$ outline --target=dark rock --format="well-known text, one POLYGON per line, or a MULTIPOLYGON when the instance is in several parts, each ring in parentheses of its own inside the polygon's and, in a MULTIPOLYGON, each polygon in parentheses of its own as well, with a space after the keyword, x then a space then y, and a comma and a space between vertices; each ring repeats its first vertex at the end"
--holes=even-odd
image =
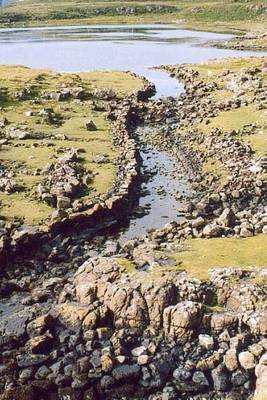
POLYGON ((139 378, 141 371, 141 370, 140 366, 136 365, 131 365, 126 364, 119 366, 115 367, 112 371, 112 375, 115 380, 118 381, 127 381, 132 382, 132 380, 135 380, 139 378))
POLYGON ((228 390, 230 385, 229 378, 229 376, 226 369, 223 365, 220 365, 211 372, 214 389, 215 390, 220 392, 220 391, 224 392, 228 390))
POLYGON ((37 366, 43 364, 47 361, 49 360, 49 355, 39 355, 35 354, 29 355, 31 354, 27 355, 19 355, 17 358, 17 363, 19 367, 28 368, 26 367, 37 366))

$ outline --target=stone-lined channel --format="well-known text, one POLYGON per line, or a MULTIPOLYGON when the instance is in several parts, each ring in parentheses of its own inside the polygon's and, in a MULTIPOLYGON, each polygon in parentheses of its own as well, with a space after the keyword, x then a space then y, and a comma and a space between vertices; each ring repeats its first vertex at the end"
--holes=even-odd
POLYGON ((180 218, 184 216, 178 216, 179 210, 183 208, 185 198, 191 195, 192 190, 187 178, 183 173, 177 159, 175 159, 165 151, 158 149, 147 143, 147 136, 156 134, 160 127, 151 125, 146 125, 136 128, 136 135, 139 140, 141 164, 141 184, 139 192, 139 199, 138 204, 134 210, 129 222, 129 226, 120 234, 120 241, 123 242, 144 233, 148 229, 160 228, 167 222, 180 218))

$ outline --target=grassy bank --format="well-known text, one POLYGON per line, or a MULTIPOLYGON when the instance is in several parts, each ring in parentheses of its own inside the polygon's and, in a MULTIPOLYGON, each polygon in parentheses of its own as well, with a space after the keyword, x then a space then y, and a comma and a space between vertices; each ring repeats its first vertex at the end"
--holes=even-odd
POLYGON ((104 109, 105 103, 94 98, 94 92, 95 88, 109 87, 116 91, 117 96, 121 97, 136 89, 142 85, 142 81, 122 72, 108 72, 73 74, 61 74, 43 70, 36 70, 18 66, 0 66, 0 100, 2 125, 0 130, 1 140, 0 157, 2 169, 16 182, 17 188, 11 194, 0 190, 0 215, 7 219, 18 219, 28 224, 40 224, 51 215, 54 209, 37 198, 37 188, 43 178, 42 170, 52 163, 56 162, 59 157, 70 149, 76 149, 81 158, 82 165, 92 177, 82 198, 91 198, 106 192, 111 188, 116 172, 116 165, 117 151, 113 144, 110 122, 106 119, 104 109), (78 88, 86 92, 90 100, 83 101, 76 99, 69 99, 65 101, 59 101, 51 99, 44 99, 46 94, 55 93, 65 88, 78 88), (13 128, 19 131, 26 132, 27 136, 23 139, 9 136, 13 128), (105 155, 110 162, 98 164, 93 160, 100 155, 105 155), (92 120, 96 126, 97 130, 89 132, 85 125, 88 120, 92 120), (51 109, 54 120, 48 120, 49 113, 51 109))
POLYGON ((115 1, 95 1, 91 2, 62 0, 50 1, 43 2, 36 0, 25 0, 21 1, 16 1, 1 10, 0 22, 2 26, 23 26, 88 24, 141 23, 173 23, 190 28, 195 29, 222 31, 244 32, 250 30, 263 32, 267 26, 266 9, 267 5, 263 2, 255 0, 250 0, 245 2, 229 0, 223 1, 206 0, 205 2, 199 0, 193 1, 129 1, 125 2, 115 1))
POLYGON ((207 279, 209 270, 213 268, 234 267, 239 267, 246 270, 252 270, 252 267, 256 267, 260 270, 267 267, 267 256, 266 252, 267 244, 267 235, 259 235, 257 236, 243 239, 237 238, 200 239, 196 239, 186 240, 181 246, 180 252, 175 255, 176 267, 182 270, 185 270, 194 276, 200 279, 207 279))
MULTIPOLYGON (((256 94, 252 85, 242 92, 242 105, 236 109, 222 110, 215 116, 211 118, 205 118, 201 123, 197 122, 193 123, 192 128, 199 136, 203 135, 207 137, 216 132, 221 135, 231 135, 242 142, 251 147, 255 159, 267 155, 267 120, 266 107, 263 103, 262 108, 252 100, 256 94), (252 134, 250 127, 254 127, 252 134)), ((221 102, 232 101, 236 95, 235 91, 231 89, 231 79, 224 76, 224 71, 229 70, 235 72, 244 73, 245 69, 261 67, 265 62, 264 58, 257 58, 237 59, 231 59, 210 61, 202 64, 190 65, 191 69, 199 74, 199 79, 209 83, 215 82, 217 87, 207 95, 211 102, 219 106, 221 102)), ((226 184, 230 173, 227 169, 216 156, 213 158, 209 156, 203 166, 204 172, 214 176, 222 184, 226 184)), ((206 153, 206 147, 197 143, 192 143, 192 149, 203 152, 204 156, 206 153)), ((266 83, 266 73, 258 73, 258 78, 266 83)), ((179 130, 179 134, 184 135, 188 134, 187 128, 179 130)), ((267 180, 263 172, 262 180, 267 180)))
MULTIPOLYGON (((206 121, 196 127, 203 133, 209 134, 217 128, 227 134, 235 132, 240 140, 251 146, 253 151, 257 157, 267 155, 267 118, 266 109, 264 105, 260 108, 251 101, 256 94, 252 86, 243 93, 243 101, 244 105, 234 110, 222 111, 215 117, 210 119, 208 125, 206 121), (256 131, 251 135, 241 134, 244 128, 251 125, 256 125, 256 131), (238 136, 238 131, 241 135, 238 136)), ((264 62, 264 58, 249 58, 245 59, 234 59, 222 61, 212 61, 205 64, 192 66, 200 75, 204 80, 217 83, 218 87, 214 94, 210 94, 213 101, 230 100, 234 97, 235 93, 229 89, 229 80, 223 76, 223 70, 228 69, 234 72, 240 71, 241 75, 246 68, 254 68, 261 67, 264 62)), ((258 74, 258 78, 266 82, 267 78, 265 71, 264 73, 258 74)))

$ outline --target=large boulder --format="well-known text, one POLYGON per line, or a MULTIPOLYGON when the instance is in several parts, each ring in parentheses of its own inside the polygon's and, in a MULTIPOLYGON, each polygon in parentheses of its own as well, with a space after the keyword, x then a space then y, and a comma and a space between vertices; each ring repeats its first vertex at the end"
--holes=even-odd
POLYGON ((219 217, 218 219, 218 223, 223 226, 226 227, 230 227, 230 228, 234 227, 235 223, 235 215, 233 211, 229 208, 226 208, 219 217))
POLYGON ((150 324, 158 328, 162 327, 163 319, 163 313, 165 308, 173 304, 177 301, 177 290, 174 284, 167 281, 165 277, 154 282, 143 282, 141 288, 142 293, 144 297, 148 311, 149 319, 150 324))
POLYGON ((228 390, 230 382, 229 381, 229 376, 227 371, 223 364, 222 364, 217 367, 218 368, 213 369, 211 373, 214 389, 217 392, 224 392, 228 390))
POLYGON ((251 332, 251 333, 266 336, 267 334, 267 310, 258 310, 254 312, 247 315, 244 315, 243 320, 249 327, 251 332))
POLYGON ((120 366, 115 367, 112 371, 112 375, 115 380, 121 382, 131 382, 134 380, 138 379, 139 375, 140 377, 141 370, 140 366, 136 365, 129 365, 125 364, 120 366))
POLYGON ((211 329, 216 332, 219 332, 224 330, 227 328, 232 328, 236 326, 238 321, 238 318, 236 314, 231 312, 223 312, 221 313, 213 313, 211 317, 210 324, 211 329))
POLYGON ((52 313, 53 317, 57 319, 63 326, 72 331, 79 331, 85 318, 89 313, 89 308, 85 306, 75 303, 61 303, 63 304, 59 304, 53 309, 52 313))
POLYGON ((224 228, 214 223, 211 224, 209 224, 204 227, 203 232, 204 237, 210 238, 219 237, 224 233, 224 228))
POLYGON ((164 328, 165 336, 175 339, 180 339, 189 338, 195 333, 196 333, 201 325, 202 319, 204 312, 203 304, 190 301, 179 302, 177 305, 165 308, 164 313, 164 317, 163 324, 164 328))
POLYGON ((75 275, 74 281, 76 301, 84 305, 89 305, 98 300, 107 307, 113 316, 113 322, 117 328, 128 326, 133 327, 144 328, 149 325, 158 329, 162 327, 163 323, 163 312, 165 308, 177 302, 178 295, 176 286, 173 282, 173 274, 166 276, 158 276, 154 279, 148 280, 146 272, 139 271, 134 273, 129 274, 125 273, 117 258, 112 258, 100 257, 92 259, 81 266, 75 275))
POLYGON ((255 368, 255 361, 256 361, 254 356, 251 352, 247 351, 243 351, 238 355, 238 359, 240 364, 243 369, 247 370, 251 370, 255 368))
POLYGON ((231 290, 227 299, 226 304, 226 308, 231 311, 237 312, 248 311, 254 311, 259 300, 264 297, 264 291, 260 288, 252 284, 244 283, 246 284, 238 285, 231 290))
POLYGON ((85 304, 89 304, 97 298, 102 298, 106 290, 108 283, 112 283, 116 281, 120 278, 122 270, 121 266, 116 259, 110 258, 100 257, 98 258, 94 258, 89 261, 84 263, 78 270, 75 275, 74 284, 76 289, 76 293, 77 299, 80 303, 85 304))

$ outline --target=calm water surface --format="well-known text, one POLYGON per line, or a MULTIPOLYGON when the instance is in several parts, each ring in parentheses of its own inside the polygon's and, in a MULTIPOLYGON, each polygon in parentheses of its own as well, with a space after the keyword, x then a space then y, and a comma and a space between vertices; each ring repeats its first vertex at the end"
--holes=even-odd
POLYGON ((164 64, 199 62, 212 58, 218 58, 241 55, 251 55, 251 52, 242 52, 204 47, 200 47, 209 40, 229 40, 232 35, 226 35, 177 29, 177 27, 169 25, 126 25, 104 26, 78 26, 73 27, 0 29, 0 63, 11 64, 22 64, 33 67, 46 67, 57 71, 72 72, 95 70, 129 70, 143 75, 156 84, 158 96, 178 95, 182 90, 182 86, 163 72, 152 70, 151 67, 164 64))
POLYGON ((192 194, 192 190, 191 185, 184 174, 180 163, 165 151, 157 149, 145 142, 144 134, 155 134, 160 127, 155 126, 142 126, 137 128, 137 133, 140 139, 141 144, 140 149, 140 154, 142 161, 142 169, 141 167, 142 180, 140 193, 137 210, 134 210, 129 222, 129 226, 120 236, 120 242, 123 242, 134 237, 142 235, 149 228, 159 228, 171 221, 184 219, 180 212, 185 203, 185 199, 192 194))

